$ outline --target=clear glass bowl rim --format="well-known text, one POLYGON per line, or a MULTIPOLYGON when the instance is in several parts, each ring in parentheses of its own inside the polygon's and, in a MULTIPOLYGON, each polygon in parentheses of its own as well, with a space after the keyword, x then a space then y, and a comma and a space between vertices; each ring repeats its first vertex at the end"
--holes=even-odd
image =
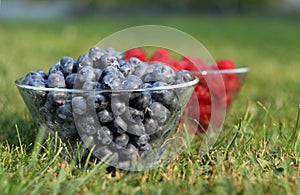
POLYGON ((149 88, 129 89, 122 89, 116 90, 118 89, 112 90, 90 90, 76 89, 58 88, 54 88, 38 87, 22 84, 22 82, 25 77, 18 78, 15 82, 16 86, 20 88, 25 89, 37 91, 57 92, 76 93, 87 93, 91 92, 98 93, 130 93, 148 91, 170 90, 171 90, 183 88, 194 86, 199 82, 199 78, 195 76, 195 79, 191 81, 179 84, 164 86, 149 88))
POLYGON ((219 70, 215 70, 199 71, 193 71, 191 72, 195 75, 196 74, 206 75, 215 74, 241 74, 245 73, 244 74, 249 72, 250 70, 250 68, 248 67, 239 67, 241 68, 229 69, 219 70))

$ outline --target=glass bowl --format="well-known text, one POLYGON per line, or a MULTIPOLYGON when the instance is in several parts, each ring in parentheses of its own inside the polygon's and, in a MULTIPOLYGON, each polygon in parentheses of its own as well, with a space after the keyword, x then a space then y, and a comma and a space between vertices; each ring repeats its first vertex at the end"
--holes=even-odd
POLYGON ((186 117, 184 121, 182 119, 181 123, 187 123, 189 120, 189 127, 194 133, 205 132, 210 129, 213 131, 222 127, 227 110, 232 102, 236 97, 244 83, 245 78, 250 70, 248 67, 243 67, 227 70, 217 70, 201 71, 193 72, 194 76, 198 77, 199 81, 195 88, 195 90, 184 112, 186 117), (198 102, 198 105, 195 105, 195 102, 198 102))
POLYGON ((58 135, 61 140, 69 146, 72 151, 76 151, 79 145, 84 145, 86 152, 90 151, 95 158, 101 160, 108 158, 107 163, 120 169, 131 170, 140 170, 146 168, 154 168, 170 160, 179 150, 176 146, 177 143, 182 143, 182 138, 178 130, 180 118, 199 80, 196 76, 194 80, 180 84, 151 88, 147 88, 131 90, 90 90, 55 88, 49 88, 35 87, 22 84, 23 78, 16 80, 15 83, 35 122, 40 126, 46 126, 47 131, 52 136, 58 135))

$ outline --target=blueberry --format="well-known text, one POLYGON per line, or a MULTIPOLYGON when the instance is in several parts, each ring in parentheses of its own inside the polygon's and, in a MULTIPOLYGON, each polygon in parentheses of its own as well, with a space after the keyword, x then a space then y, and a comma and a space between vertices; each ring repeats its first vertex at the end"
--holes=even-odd
POLYGON ((94 47, 90 49, 88 53, 88 57, 94 62, 94 67, 99 67, 100 63, 99 65, 99 60, 101 57, 101 56, 105 54, 105 52, 102 48, 96 47, 94 47))
POLYGON ((93 67, 89 66, 85 66, 79 70, 77 75, 77 79, 82 83, 86 82, 87 81, 95 81, 96 79, 96 75, 93 67))
POLYGON ((139 148, 143 147, 144 146, 148 143, 149 143, 150 139, 149 135, 145 134, 142 134, 144 135, 133 137, 132 139, 132 143, 138 147, 139 148))
POLYGON ((47 102, 44 104, 45 105, 39 108, 39 112, 42 117, 51 116, 53 114, 55 110, 55 106, 53 106, 49 101, 45 101, 47 102))
POLYGON ((127 145, 129 141, 129 136, 125 133, 122 134, 118 136, 114 138, 116 139, 114 140, 117 146, 119 146, 125 148, 127 145))
POLYGON ((104 110, 103 110, 97 113, 98 119, 101 123, 107 123, 113 121, 113 116, 111 112, 106 109, 104 110))
POLYGON ((138 94, 140 95, 130 101, 130 105, 135 108, 139 110, 143 111, 149 106, 152 104, 152 98, 150 92, 146 91, 144 91, 138 94))
POLYGON ((58 107, 57 106, 56 112, 59 118, 63 119, 63 120, 73 116, 72 112, 72 108, 70 103, 65 103, 65 104, 58 107))
POLYGON ((106 54, 105 54, 101 56, 100 60, 100 64, 99 68, 102 69, 108 66, 111 66, 119 69, 120 67, 120 65, 116 57, 112 55, 106 54))
POLYGON ((75 65, 74 70, 74 71, 78 71, 82 68, 88 66, 93 66, 93 60, 91 58, 90 59, 88 55, 81 55, 77 60, 74 65, 75 65))
POLYGON ((133 108, 129 107, 127 107, 126 111, 122 116, 123 119, 128 123, 141 123, 144 119, 144 114, 143 112, 133 108))
POLYGON ((47 80, 46 83, 49 88, 64 88, 65 86, 65 80, 63 74, 60 72, 55 72, 57 73, 52 73, 49 75, 47 80))
POLYGON ((135 57, 131 57, 129 60, 129 63, 135 67, 136 67, 141 64, 143 63, 140 59, 135 57))
POLYGON ((28 85, 36 87, 46 87, 45 81, 41 80, 30 80, 28 83, 28 85))
POLYGON ((92 94, 87 97, 87 103, 90 109, 95 109, 97 113, 98 112, 101 111, 107 108, 107 107, 109 103, 108 98, 105 96, 101 94, 92 94))
POLYGON ((67 98, 67 94, 64 92, 52 92, 52 91, 47 94, 47 99, 49 102, 50 103, 55 106, 64 104, 66 102, 67 98))
POLYGON ((95 70, 96 79, 94 80, 99 81, 102 75, 103 71, 103 70, 97 68, 93 69, 95 70))
POLYGON ((38 70, 37 73, 41 75, 44 79, 47 79, 48 78, 48 74, 42 70, 38 70))
POLYGON ((127 129, 127 132, 131 133, 130 134, 139 136, 145 134, 145 128, 142 122, 135 124, 130 124, 127 129))
POLYGON ((155 68, 154 69, 151 73, 146 74, 144 78, 144 82, 153 82, 160 81, 164 82, 168 84, 170 84, 174 83, 175 79, 175 71, 170 67, 164 64, 160 63, 155 63, 157 64, 151 65, 155 68))
POLYGON ((63 74, 66 76, 73 73, 75 67, 74 66, 75 62, 73 58, 68 56, 64 56, 60 61, 60 66, 61 64, 63 74))
MULTIPOLYGON (((146 143, 145 145, 139 146, 139 149, 142 151, 152 151, 152 147, 150 143, 146 143)), ((140 156, 142 157, 146 157, 150 154, 148 153, 142 153, 144 154, 140 156)))
POLYGON ((123 64, 120 68, 121 73, 122 72, 124 76, 128 76, 134 73, 135 69, 136 68, 132 65, 126 62, 127 63, 123 64))
POLYGON ((63 69, 59 62, 57 63, 50 68, 49 71, 48 75, 52 74, 53 73, 61 72, 62 74, 63 70, 63 69))
POLYGON ((77 77, 77 74, 75 73, 71 73, 73 74, 69 74, 65 79, 66 88, 71 89, 73 89, 74 84, 77 77))
POLYGON ((117 95, 118 96, 114 96, 114 94, 112 94, 111 103, 111 108, 114 115, 115 116, 119 116, 125 113, 126 111, 126 105, 125 101, 121 97, 117 95))
POLYGON ((154 67, 151 64, 151 66, 145 63, 142 63, 138 64, 135 68, 135 70, 133 74, 141 78, 145 75, 148 74, 150 74, 153 70, 154 67))
POLYGON ((143 86, 143 82, 140 78, 140 77, 133 75, 131 75, 126 78, 125 79, 121 84, 121 88, 124 89, 137 89, 142 87, 143 86))
POLYGON ((86 81, 82 86, 82 89, 87 90, 92 90, 96 89, 97 85, 97 82, 90 81, 86 81))
MULTIPOLYGON (((172 107, 172 108, 177 105, 173 105, 175 99, 175 103, 178 103, 177 98, 173 90, 169 89, 171 90, 153 90, 151 93, 154 100, 159 102, 163 104, 164 105, 169 108, 172 107)), ((162 87, 167 86, 169 85, 163 82, 158 81, 153 84, 153 88, 158 87, 162 87)))
POLYGON ((154 102, 149 106, 148 111, 148 112, 151 118, 156 119, 158 122, 158 124, 163 124, 167 121, 170 114, 170 112, 165 106, 158 102, 154 102))
POLYGON ((73 111, 75 114, 82 115, 86 113, 87 109, 87 105, 86 101, 83 97, 79 96, 75 96, 77 97, 73 97, 72 100, 72 105, 73 111))
POLYGON ((76 119, 76 127, 78 131, 79 131, 81 135, 85 134, 86 135, 92 135, 96 134, 97 131, 95 123, 96 123, 95 119, 91 116, 81 116, 77 118, 76 119))
POLYGON ((121 85, 123 81, 125 78, 123 74, 119 71, 113 68, 108 72, 105 71, 108 71, 106 70, 103 71, 107 72, 106 73, 102 80, 102 84, 103 83, 105 88, 108 89, 121 89, 121 85))
POLYGON ((29 73, 28 73, 22 82, 23 84, 32 86, 41 87, 45 87, 45 81, 43 76, 37 72, 33 72, 33 71, 29 73))
POLYGON ((128 127, 127 123, 120 117, 116 117, 111 127, 114 132, 120 134, 122 134, 127 131, 127 127, 128 127))
POLYGON ((110 144, 113 140, 113 135, 111 131, 106 126, 102 126, 97 132, 97 139, 102 142, 102 144, 106 145, 110 144))
POLYGON ((193 75, 190 71, 185 70, 181 70, 177 72, 175 78, 175 82, 176 84, 185 83, 191 81, 195 79, 193 75))
POLYGON ((159 128, 158 123, 155 119, 151 118, 145 118, 145 120, 143 121, 146 133, 149 135, 151 135, 157 132, 158 130, 159 132, 159 128))

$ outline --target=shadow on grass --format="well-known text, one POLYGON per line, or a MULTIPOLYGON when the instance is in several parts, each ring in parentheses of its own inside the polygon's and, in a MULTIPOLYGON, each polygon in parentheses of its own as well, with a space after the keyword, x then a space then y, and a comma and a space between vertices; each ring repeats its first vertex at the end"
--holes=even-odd
POLYGON ((0 116, 0 144, 6 143, 16 145, 20 145, 19 141, 18 134, 19 131, 20 139, 22 144, 26 144, 34 143, 36 137, 37 131, 37 126, 32 119, 33 118, 27 117, 22 117, 17 113, 8 115, 6 114, 1 113, 0 116))

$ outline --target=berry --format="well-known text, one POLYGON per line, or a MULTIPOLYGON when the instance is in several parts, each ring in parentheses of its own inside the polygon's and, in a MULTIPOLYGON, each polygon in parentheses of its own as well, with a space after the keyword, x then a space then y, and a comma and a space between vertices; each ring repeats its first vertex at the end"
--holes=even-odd
POLYGON ((96 79, 96 75, 93 67, 89 66, 84 66, 84 67, 80 69, 77 75, 77 79, 82 83, 86 82, 87 81, 95 81, 96 79))
POLYGON ((235 67, 235 63, 233 61, 225 59, 218 61, 217 64, 213 67, 216 69, 224 70, 229 69, 234 69, 235 67))
POLYGON ((170 112, 165 106, 158 102, 154 102, 149 106, 148 111, 148 112, 151 118, 156 119, 158 122, 158 124, 162 124, 166 122, 170 113, 170 112))
POLYGON ((121 84, 121 88, 124 89, 137 89, 142 87, 143 86, 143 82, 140 78, 140 77, 133 75, 129 75, 131 76, 126 77, 121 84))
POLYGON ((129 141, 129 136, 125 133, 121 134, 121 135, 116 137, 115 139, 115 143, 119 146, 125 148, 127 145, 129 141))
POLYGON ((86 113, 87 109, 87 104, 86 100, 83 97, 79 96, 75 96, 77 97, 73 97, 72 100, 72 108, 74 113, 80 115, 82 115, 86 113))
POLYGON ((46 82, 48 87, 51 88, 64 88, 65 86, 65 79, 62 73, 61 72, 57 72, 55 73, 51 73, 48 78, 46 82))
POLYGON ((86 55, 81 55, 77 60, 74 65, 75 65, 74 70, 75 72, 80 70, 82 68, 88 66, 93 66, 93 60, 86 55))
POLYGON ((103 110, 97 113, 98 118, 101 123, 107 123, 113 121, 113 116, 111 112, 106 109, 104 110, 103 110))
POLYGON ((135 57, 139 59, 144 62, 148 61, 147 60, 147 55, 145 51, 140 48, 133 48, 135 49, 131 49, 125 52, 125 59, 127 62, 130 58, 135 57))
POLYGON ((66 76, 73 73, 74 67, 74 63, 75 63, 74 59, 68 56, 64 56, 60 61, 60 66, 61 64, 63 74, 66 76))

